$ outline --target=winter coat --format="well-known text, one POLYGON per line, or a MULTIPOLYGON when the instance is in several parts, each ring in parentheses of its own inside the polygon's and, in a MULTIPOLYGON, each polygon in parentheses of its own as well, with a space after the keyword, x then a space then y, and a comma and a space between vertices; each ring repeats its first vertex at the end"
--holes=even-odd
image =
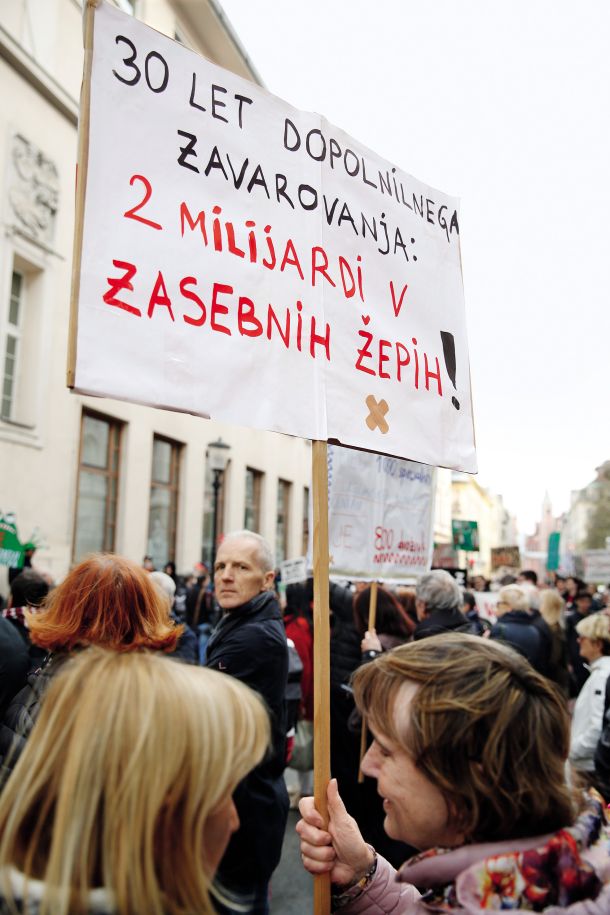
POLYGON ((558 622, 549 626, 551 637, 551 652, 549 661, 548 676, 552 680, 559 686, 565 695, 569 695, 568 648, 566 634, 563 628, 558 622))
POLYGON ((510 645, 523 655, 538 672, 544 675, 548 674, 550 650, 550 633, 548 641, 541 630, 528 612, 524 610, 511 610, 500 617, 498 621, 491 629, 490 638, 502 641, 510 645))
POLYGON ((483 911, 495 912, 508 910, 515 915, 536 912, 546 915, 608 915, 610 911, 610 830, 600 796, 592 792, 588 797, 586 807, 573 826, 546 836, 465 846, 454 849, 434 849, 412 858, 397 873, 383 858, 379 858, 376 873, 367 888, 339 911, 344 915, 429 915, 456 911, 460 915, 479 915, 483 911))
POLYGON ((579 694, 574 707, 572 722, 569 759, 575 768, 588 772, 595 771, 594 756, 602 730, 605 699, 606 683, 610 674, 610 656, 602 656, 590 665, 590 674, 579 694))
POLYGON ((259 884, 268 880, 279 862, 289 806, 288 797, 283 777, 286 736, 286 707, 285 698, 288 670, 288 651, 285 629, 279 604, 272 592, 263 592, 247 603, 224 614, 208 641, 206 666, 234 676, 261 694, 270 712, 272 735, 271 753, 238 785, 234 798, 241 825, 233 835, 219 868, 219 882, 230 888, 259 884))
POLYGON ((0 617, 0 715, 2 715, 13 697, 25 684, 29 666, 29 655, 27 646, 18 631, 7 619, 0 617))
POLYGON ((310 721, 313 721, 313 635, 311 625, 305 617, 291 614, 283 616, 287 635, 293 642, 301 660, 303 667, 301 678, 301 703, 300 718, 310 721))
POLYGON ((52 678, 70 656, 66 653, 58 653, 52 656, 48 655, 41 667, 29 674, 26 685, 14 696, 7 709, 0 726, 0 765, 3 781, 14 768, 38 716, 41 701, 52 678))
MULTIPOLYGON (((70 652, 56 652, 46 655, 42 663, 28 675, 26 685, 12 698, 0 722, 0 786, 13 770, 37 719, 42 699, 51 680, 57 672, 70 657, 70 652)), ((175 650, 165 656, 187 663, 196 663, 196 655, 193 650, 196 638, 190 629, 186 626, 175 650)))
POLYGON ((430 636, 442 634, 446 632, 462 632, 475 635, 479 634, 477 624, 468 621, 461 611, 457 609, 430 609, 427 616, 416 624, 413 636, 414 641, 430 636))

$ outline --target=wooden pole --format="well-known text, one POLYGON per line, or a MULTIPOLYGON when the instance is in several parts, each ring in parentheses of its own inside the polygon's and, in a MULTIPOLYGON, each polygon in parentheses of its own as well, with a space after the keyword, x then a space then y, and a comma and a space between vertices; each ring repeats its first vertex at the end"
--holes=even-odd
MULTIPOLYGON (((368 627, 369 630, 374 629, 376 624, 376 615, 378 588, 378 581, 371 582, 369 610, 368 627)), ((361 764, 366 751, 366 744, 367 726, 363 717, 361 731, 360 754, 359 760, 361 764)), ((364 774, 359 767, 358 783, 364 783, 364 774)))
MULTIPOLYGON (((328 471, 326 442, 314 440, 312 450, 313 551, 314 597, 313 619, 314 623, 314 788, 315 804, 326 825, 328 821, 327 788, 330 777, 330 649, 329 564, 328 522, 328 471)), ((325 874, 314 876, 314 915, 330 915, 330 875, 325 874)))
POLYGON ((76 365, 78 306, 80 288, 85 199, 89 150, 89 136, 91 81, 93 54, 94 16, 100 0, 86 0, 86 7, 84 11, 84 67, 80 101, 78 136, 75 219, 73 247, 71 293, 68 338, 67 369, 67 387, 74 387, 76 365))

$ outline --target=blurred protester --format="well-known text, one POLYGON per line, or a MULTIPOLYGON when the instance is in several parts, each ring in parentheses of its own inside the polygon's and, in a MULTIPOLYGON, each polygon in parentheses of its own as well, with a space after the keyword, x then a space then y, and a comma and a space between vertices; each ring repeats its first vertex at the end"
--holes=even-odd
POLYGON ((287 636, 292 640, 301 660, 302 665, 301 688, 301 706, 299 718, 313 722, 313 633, 307 601, 305 584, 289 584, 286 589, 286 605, 283 616, 287 636))
POLYGON ((416 599, 416 593, 414 588, 410 588, 399 586, 396 590, 395 594, 396 598, 401 605, 412 622, 416 625, 418 621, 416 607, 415 603, 416 599))
POLYGON ((30 661, 27 644, 23 640, 14 626, 4 617, 0 617, 0 717, 4 714, 9 703, 25 684, 30 667, 30 661))
MULTIPOLYGON (((283 777, 286 749, 286 692, 288 668, 288 654, 286 634, 278 601, 272 591, 275 577, 273 559, 269 546, 261 536, 248 530, 226 534, 217 551, 214 572, 216 598, 224 613, 207 644, 207 666, 237 678, 261 694, 270 710, 272 733, 272 752, 237 788, 234 798, 241 825, 232 837, 219 867, 220 881, 236 896, 249 898, 248 915, 268 915, 269 880, 279 862, 289 806, 288 795, 283 777)), ((239 907, 220 906, 219 913, 241 912, 239 907)))
POLYGON ((548 626, 551 634, 551 648, 548 669, 548 676, 559 686, 566 697, 569 695, 568 649, 565 627, 565 603, 557 590, 547 589, 541 593, 540 604, 540 614, 548 626))
POLYGON ((568 576, 566 580, 566 593, 563 595, 566 602, 566 608, 568 611, 576 609, 576 598, 578 593, 586 590, 584 581, 576 576, 568 576))
MULTIPOLYGON (((572 698, 577 696, 589 675, 589 669, 580 652, 577 629, 578 624, 592 613, 593 603, 590 594, 585 590, 581 590, 574 597, 572 603, 573 609, 566 614, 566 633, 570 673, 570 694, 572 698)), ((566 601, 566 609, 568 605, 566 601)))
POLYGON ((292 807, 296 807, 299 798, 312 793, 313 787, 313 631, 309 602, 307 582, 287 585, 286 590, 286 605, 284 611, 284 621, 287 637, 292 640, 301 660, 302 667, 301 684, 301 701, 296 725, 295 746, 289 764, 294 774, 287 772, 286 777, 292 807))
POLYGON ((364 660, 371 660, 380 652, 390 650, 398 645, 403 644, 411 639, 416 626, 396 598, 382 586, 378 586, 377 593, 376 618, 374 630, 368 630, 368 621, 371 596, 371 588, 369 587, 359 592, 354 599, 354 620, 355 628, 361 636, 361 649, 364 660))
POLYGON ((517 584, 522 585, 527 583, 532 585, 537 588, 538 586, 538 577, 537 573, 533 570, 524 569, 520 571, 517 577, 517 584))
POLYGON ((490 638, 510 645, 526 658, 539 673, 548 675, 550 656, 550 637, 547 641, 529 613, 529 596, 525 588, 518 585, 513 585, 499 589, 496 607, 497 623, 490 629, 490 638))
POLYGON ((583 686, 576 700, 573 711, 569 759, 574 770, 594 782, 595 764, 595 753, 602 729, 605 699, 606 683, 610 674, 610 619, 604 614, 593 614, 581 620, 576 627, 580 653, 590 670, 590 674, 583 686))
MULTIPOLYGON (((173 658, 182 660, 188 663, 199 664, 199 646, 197 637, 190 627, 186 625, 182 627, 182 631, 175 649, 171 654, 173 658)), ((150 577, 167 603, 171 619, 178 625, 179 620, 173 609, 176 590, 176 585, 174 579, 164 572, 155 571, 150 573, 150 577)))
POLYGON ((186 605, 186 621, 195 631, 200 624, 214 625, 216 621, 214 610, 214 602, 209 571, 205 565, 200 564, 197 577, 187 588, 186 605))
POLYGON ((300 801, 302 819, 298 824, 303 864, 312 873, 330 873, 334 896, 334 910, 350 915, 426 915, 455 912, 470 915, 483 911, 546 912, 550 915, 606 915, 610 910, 610 831, 601 799, 595 794, 574 795, 565 784, 565 764, 569 743, 569 723, 565 705, 555 687, 509 647, 488 640, 452 633, 402 646, 361 667, 354 677, 355 698, 375 738, 363 762, 364 771, 376 778, 386 815, 386 833, 408 842, 423 852, 404 864, 398 874, 365 841, 345 809, 334 780, 328 786, 328 829, 310 797, 300 801))
POLYGON ((461 611, 462 603, 462 590, 453 577, 446 570, 434 570, 420 577, 416 589, 416 608, 419 621, 414 631, 414 640, 453 631, 476 634, 476 627, 468 621, 461 611))
POLYGON ((479 592, 485 592, 489 591, 489 583, 484 576, 480 575, 473 575, 470 581, 470 585, 473 590, 479 592))
POLYGON ((178 577, 176 571, 176 566, 173 561, 169 561, 164 565, 163 571, 166 575, 170 576, 177 586, 178 577))
POLYGON ((186 912, 213 915, 212 897, 223 899, 223 888, 213 882, 215 870, 238 820, 231 795, 237 783, 261 760, 269 741, 268 717, 261 700, 241 683, 211 671, 175 664, 149 653, 120 654, 95 648, 84 651, 68 663, 50 686, 28 743, 0 799, 0 911, 62 915, 85 913, 124 915, 182 915, 186 912))
POLYGON ((152 557, 148 555, 143 557, 142 568, 146 571, 150 572, 155 571, 155 566, 154 561, 152 557))
POLYGON ((2 616, 6 618, 19 634, 28 648, 30 659, 30 669, 35 668, 41 664, 46 656, 46 651, 32 644, 27 623, 24 615, 26 610, 34 613, 41 608, 49 592, 49 584, 43 576, 31 569, 26 569, 13 580, 10 593, 8 607, 2 611, 2 616))
POLYGON ((564 601, 564 604, 568 589, 567 581, 566 577, 558 573, 555 573, 554 580, 554 586, 561 597, 564 601))
POLYGON ((167 652, 175 649, 183 628, 175 625, 170 616, 167 602, 161 595, 148 573, 131 561, 115 554, 92 554, 72 569, 61 584, 51 592, 43 609, 35 613, 27 610, 24 614, 32 643, 47 652, 45 663, 28 677, 28 684, 11 700, 0 727, 0 761, 5 769, 13 766, 28 737, 38 713, 41 699, 50 682, 72 653, 91 645, 99 645, 120 652, 136 651, 144 648, 167 652))
POLYGON ((468 622, 474 626, 477 631, 472 634, 483 635, 491 629, 491 625, 488 620, 481 617, 477 607, 475 595, 471 592, 465 591, 462 596, 463 602, 462 607, 462 611, 468 622))

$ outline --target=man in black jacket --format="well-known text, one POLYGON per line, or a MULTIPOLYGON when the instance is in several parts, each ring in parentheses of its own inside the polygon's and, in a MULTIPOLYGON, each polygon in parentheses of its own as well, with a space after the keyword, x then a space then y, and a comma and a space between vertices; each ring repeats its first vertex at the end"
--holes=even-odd
POLYGON ((468 621, 461 611, 463 602, 462 591, 456 580, 446 570, 434 570, 420 577, 416 589, 416 609, 418 620, 413 636, 415 640, 452 631, 464 632, 468 634, 478 634, 477 627, 468 621))
POLYGON ((288 654, 285 630, 279 605, 271 590, 274 580, 273 559, 268 546, 260 535, 247 531, 241 531, 227 535, 218 549, 214 570, 215 594, 224 614, 208 641, 206 666, 235 676, 261 694, 269 708, 272 731, 272 745, 268 756, 237 788, 234 798, 241 825, 231 839, 218 871, 219 882, 231 893, 243 898, 247 908, 230 909, 217 903, 219 913, 245 912, 249 915, 268 915, 268 882, 279 862, 289 805, 283 774, 285 763, 286 717, 285 697, 288 668, 288 654))

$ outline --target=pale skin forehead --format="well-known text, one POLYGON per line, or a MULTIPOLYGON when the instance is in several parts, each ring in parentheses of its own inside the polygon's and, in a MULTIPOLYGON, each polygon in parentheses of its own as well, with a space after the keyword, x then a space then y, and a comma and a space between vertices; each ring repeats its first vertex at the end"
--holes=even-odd
POLYGON ((231 538, 222 542, 218 549, 216 557, 216 562, 239 561, 245 562, 262 571, 259 555, 259 550, 258 543, 250 537, 239 537, 237 538, 231 538))

